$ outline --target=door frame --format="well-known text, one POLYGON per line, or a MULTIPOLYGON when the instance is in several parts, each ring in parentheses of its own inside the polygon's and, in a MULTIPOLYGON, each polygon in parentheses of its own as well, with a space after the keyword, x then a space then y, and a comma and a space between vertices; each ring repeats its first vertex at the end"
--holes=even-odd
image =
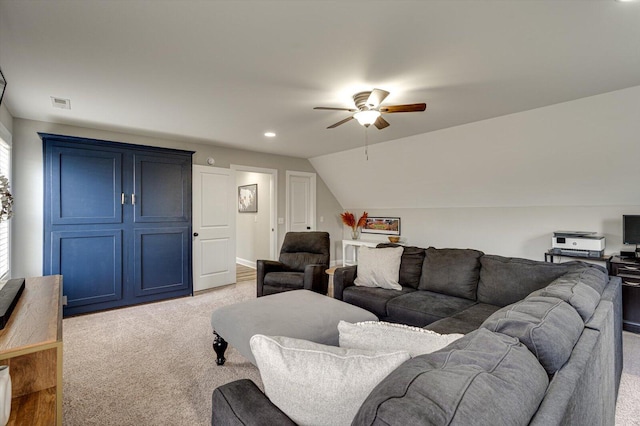
POLYGON ((310 199, 311 207, 310 205, 311 219, 311 231, 315 231, 316 229, 316 173, 308 172, 286 170, 286 231, 291 232, 290 203, 290 181, 291 177, 296 176, 309 177, 311 182, 310 189, 310 199))
POLYGON ((270 202, 269 223, 272 231, 270 234, 270 259, 275 261, 278 257, 278 243, 277 206, 278 170, 276 169, 248 166, 235 164, 231 164, 229 168, 235 171, 259 173, 270 175, 270 202))

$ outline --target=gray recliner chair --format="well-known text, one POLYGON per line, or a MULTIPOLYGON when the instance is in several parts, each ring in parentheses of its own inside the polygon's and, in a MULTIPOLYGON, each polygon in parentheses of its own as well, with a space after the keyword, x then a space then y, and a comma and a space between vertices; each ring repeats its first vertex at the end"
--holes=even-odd
POLYGON ((328 232, 289 232, 285 235, 280 254, 279 261, 263 260, 257 260, 257 297, 292 290, 305 289, 326 295, 328 284, 328 276, 324 271, 329 268, 330 256, 330 238, 328 232))

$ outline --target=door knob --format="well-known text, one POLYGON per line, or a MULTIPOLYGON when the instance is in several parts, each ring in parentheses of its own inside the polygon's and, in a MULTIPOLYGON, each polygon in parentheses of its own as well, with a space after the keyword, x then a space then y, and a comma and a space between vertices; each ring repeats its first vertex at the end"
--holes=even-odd
POLYGON ((198 237, 199 234, 196 232, 194 232, 193 235, 194 237, 198 237))

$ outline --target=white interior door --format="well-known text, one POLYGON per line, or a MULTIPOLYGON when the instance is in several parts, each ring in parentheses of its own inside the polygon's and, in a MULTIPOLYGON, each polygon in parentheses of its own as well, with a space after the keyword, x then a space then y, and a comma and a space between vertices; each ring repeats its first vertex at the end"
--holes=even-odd
POLYGON ((291 171, 287 171, 287 178, 286 182, 287 192, 287 231, 301 232, 308 231, 312 231, 316 229, 315 219, 316 199, 316 174, 312 173, 291 171))
POLYGON ((193 279, 194 291, 203 290, 236 282, 236 276, 235 253, 236 249, 235 232, 235 174, 233 170, 214 167, 193 165, 193 279))

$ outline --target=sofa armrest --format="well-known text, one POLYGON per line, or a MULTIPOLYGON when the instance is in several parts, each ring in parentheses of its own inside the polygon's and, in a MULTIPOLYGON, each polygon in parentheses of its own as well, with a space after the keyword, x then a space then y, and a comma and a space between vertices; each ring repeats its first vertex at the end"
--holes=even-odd
POLYGON ((343 300, 343 292, 345 288, 355 285, 354 281, 357 275, 357 264, 352 266, 344 267, 336 269, 333 277, 334 291, 334 298, 339 300, 343 300))
POLYGON ((241 379, 216 388, 212 395, 212 410, 211 425, 244 425, 245 426, 274 424, 272 425, 294 425, 296 424, 270 401, 250 379, 241 379))
POLYGON ((325 272, 328 267, 323 264, 311 264, 305 266, 304 275, 304 289, 313 291, 322 294, 326 294, 328 285, 328 276, 325 272))
POLYGON ((257 297, 261 297, 263 293, 264 278, 267 273, 271 272, 286 271, 286 266, 282 263, 277 261, 267 260, 256 260, 256 275, 257 293, 257 297))

